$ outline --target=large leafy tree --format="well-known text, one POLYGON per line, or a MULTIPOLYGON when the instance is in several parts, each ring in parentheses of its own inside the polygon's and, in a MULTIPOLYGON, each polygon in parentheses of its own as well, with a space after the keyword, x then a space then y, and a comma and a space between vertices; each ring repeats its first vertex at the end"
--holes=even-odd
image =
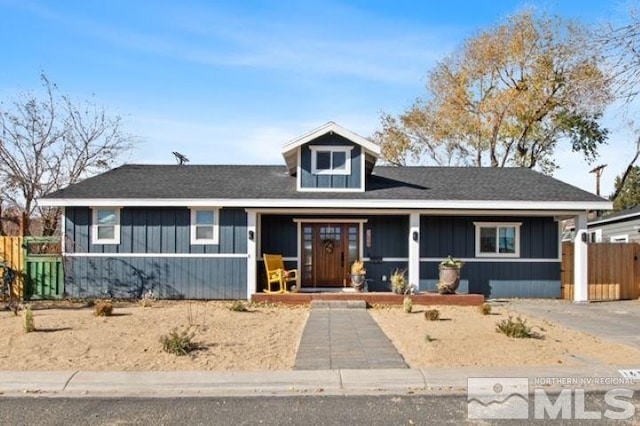
POLYGON ((614 203, 614 210, 622 210, 638 206, 640 206, 640 166, 633 166, 626 175, 621 175, 616 177, 614 183, 615 193, 610 197, 614 203))
POLYGON ((599 120, 605 107, 611 100, 610 81, 600 67, 601 59, 596 50, 587 47, 588 37, 584 27, 555 18, 539 17, 530 12, 524 12, 466 41, 461 49, 438 63, 428 75, 427 93, 399 116, 382 114, 381 128, 373 137, 381 144, 384 158, 392 164, 405 165, 410 162, 431 162, 439 165, 502 166, 534 167, 550 174, 557 166, 552 156, 559 142, 567 140, 574 151, 582 153, 589 160, 596 158, 598 147, 606 141, 607 130, 601 127, 599 120))
MULTIPOLYGON (((36 203, 37 198, 73 183, 112 166, 124 152, 132 147, 133 138, 123 131, 122 117, 108 115, 103 107, 96 104, 94 100, 75 102, 68 96, 59 93, 58 88, 43 74, 41 78, 43 94, 23 93, 8 103, 0 102, 0 181, 2 181, 0 199, 12 207, 17 207, 27 219, 35 215, 42 220, 44 235, 52 235, 57 227, 57 219, 60 213, 59 209, 46 209, 38 207, 36 203)), ((27 222, 24 229, 27 234, 30 229, 27 222)))

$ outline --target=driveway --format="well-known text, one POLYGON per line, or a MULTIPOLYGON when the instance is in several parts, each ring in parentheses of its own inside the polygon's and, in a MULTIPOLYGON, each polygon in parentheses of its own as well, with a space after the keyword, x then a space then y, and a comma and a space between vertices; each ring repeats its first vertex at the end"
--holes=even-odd
POLYGON ((570 301, 559 300, 523 299, 514 299, 505 303, 505 307, 512 310, 540 318, 547 319, 573 329, 589 333, 603 339, 631 346, 640 349, 640 300, 605 302, 595 302, 583 304, 577 304, 570 301))

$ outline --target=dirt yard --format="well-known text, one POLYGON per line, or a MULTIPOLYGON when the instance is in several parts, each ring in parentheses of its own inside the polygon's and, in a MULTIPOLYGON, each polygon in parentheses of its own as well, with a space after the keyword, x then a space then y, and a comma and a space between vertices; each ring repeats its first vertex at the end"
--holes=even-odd
POLYGON ((298 343, 308 314, 308 308, 258 306, 250 307, 250 312, 235 312, 228 310, 232 303, 218 302, 171 302, 157 301, 147 308, 134 303, 116 304, 112 317, 95 317, 93 308, 80 304, 57 304, 65 307, 56 309, 38 309, 38 304, 34 304, 34 318, 37 332, 23 333, 22 318, 8 311, 0 311, 0 370, 112 370, 123 371, 164 370, 280 370, 292 368, 298 343), (176 328, 183 330, 190 325, 197 332, 194 341, 202 348, 185 357, 163 352, 160 337, 176 328))
POLYGON ((514 319, 518 315, 504 307, 493 307, 491 315, 482 315, 477 307, 439 306, 435 307, 415 306, 412 314, 407 314, 399 307, 385 307, 371 310, 372 315, 411 367, 443 366, 448 367, 479 366, 518 366, 579 365, 593 362, 614 365, 636 364, 640 359, 640 351, 633 348, 604 341, 593 336, 568 329, 547 321, 521 315, 541 338, 521 339, 510 338, 495 331, 496 323, 512 315, 514 319), (424 310, 436 308, 440 311, 440 321, 425 321, 424 310))
MULTIPOLYGON (((168 370, 285 370, 293 368, 295 354, 308 313, 308 307, 270 306, 266 305, 250 306, 250 312, 232 312, 228 302, 176 302, 154 301, 149 308, 135 303, 117 303, 112 317, 95 317, 93 308, 79 303, 33 304, 36 332, 26 333, 22 330, 23 318, 5 310, 0 312, 0 370, 115 370, 119 371, 168 370), (163 352, 160 337, 176 328, 180 330, 190 326, 196 331, 195 340, 201 348, 187 356, 177 356, 163 352)), ((505 308, 497 308, 492 315, 482 316, 476 307, 454 307, 440 306, 441 319, 432 323, 424 319, 425 306, 417 306, 411 314, 404 313, 400 307, 373 308, 370 312, 412 367, 431 366, 455 367, 462 366, 573 365, 591 362, 614 364, 631 364, 640 361, 640 351, 607 342, 539 320, 527 320, 544 337, 540 339, 511 339, 495 332, 495 323, 509 315, 505 308)))

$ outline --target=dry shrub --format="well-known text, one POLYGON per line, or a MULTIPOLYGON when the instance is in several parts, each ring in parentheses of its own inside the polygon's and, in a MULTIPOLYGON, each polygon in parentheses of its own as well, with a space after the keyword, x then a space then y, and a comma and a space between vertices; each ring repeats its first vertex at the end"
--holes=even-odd
POLYGON ((502 333, 509 337, 514 338, 538 338, 540 337, 537 333, 533 331, 531 327, 526 324, 526 320, 523 319, 519 316, 514 319, 510 316, 506 319, 501 321, 496 324, 496 332, 502 333))
POLYGON ((164 351, 179 356, 184 356, 198 348, 197 344, 193 342, 195 335, 195 331, 190 331, 190 329, 186 329, 181 332, 174 328, 171 332, 165 335, 161 336, 160 340, 164 351))
POLYGON ((113 303, 109 301, 98 301, 94 306, 94 312, 95 316, 103 317, 112 315, 114 307, 113 308, 113 303))
POLYGON ((488 303, 483 303, 483 304, 479 306, 479 312, 483 315, 490 315, 492 311, 492 306, 488 303))
POLYGON ((429 321, 435 321, 439 320, 440 316, 440 311, 437 309, 429 309, 425 311, 425 319, 429 321))

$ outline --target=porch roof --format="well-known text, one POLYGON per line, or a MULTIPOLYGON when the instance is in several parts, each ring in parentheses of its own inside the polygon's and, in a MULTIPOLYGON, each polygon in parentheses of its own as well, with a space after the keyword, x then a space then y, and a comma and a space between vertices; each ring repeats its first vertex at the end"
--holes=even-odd
MULTIPOLYGON (((308 200, 310 205, 327 206, 333 203, 337 207, 360 204, 376 202, 398 208, 413 207, 403 202, 423 202, 425 207, 434 201, 443 209, 449 201, 452 206, 476 202, 487 202, 495 208, 504 209, 512 208, 503 202, 512 202, 515 208, 530 208, 534 205, 542 209, 550 208, 550 204, 569 203, 579 209, 611 209, 611 202, 593 194, 532 170, 523 168, 423 167, 392 167, 378 166, 372 175, 367 177, 366 192, 300 192, 296 190, 296 179, 289 175, 286 166, 246 165, 125 165, 44 196, 39 205, 112 205, 111 201, 127 201, 122 205, 136 205, 135 200, 157 200, 156 206, 182 199, 186 205, 224 200, 261 201, 253 205, 268 206, 272 200, 275 207, 287 199, 296 204, 308 200)), ((243 206, 251 207, 252 203, 248 202, 243 206)))

